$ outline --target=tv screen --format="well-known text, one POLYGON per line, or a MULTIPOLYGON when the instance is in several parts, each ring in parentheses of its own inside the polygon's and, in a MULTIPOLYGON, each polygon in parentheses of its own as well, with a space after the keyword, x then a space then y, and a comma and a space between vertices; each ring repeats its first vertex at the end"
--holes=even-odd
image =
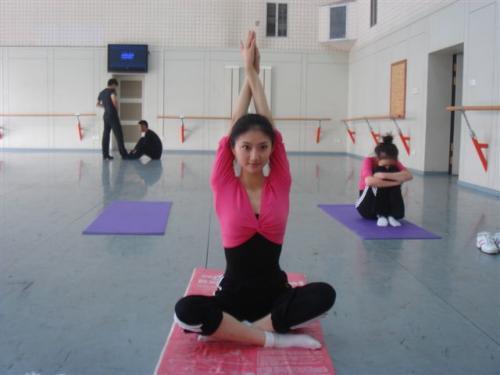
POLYGON ((108 72, 148 72, 148 45, 120 44, 108 44, 108 72))

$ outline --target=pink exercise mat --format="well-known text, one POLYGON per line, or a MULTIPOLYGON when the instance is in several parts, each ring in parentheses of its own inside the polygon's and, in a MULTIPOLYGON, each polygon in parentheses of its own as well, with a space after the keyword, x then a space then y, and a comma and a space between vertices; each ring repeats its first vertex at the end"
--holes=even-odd
MULTIPOLYGON (((289 349, 271 349, 227 342, 199 342, 196 334, 187 334, 174 323, 171 329, 155 370, 155 374, 160 375, 173 374, 177 375, 234 374, 256 375, 261 374, 295 374, 334 375, 335 371, 327 350, 324 344, 321 350, 309 350, 293 348, 289 349)), ((223 272, 219 270, 196 268, 193 273, 185 295, 213 295, 219 278, 223 272)), ((309 326, 300 331, 312 336, 324 343, 322 331, 319 321, 315 321, 309 326)), ((293 287, 304 285, 306 281, 304 274, 288 273, 289 282, 293 287)))

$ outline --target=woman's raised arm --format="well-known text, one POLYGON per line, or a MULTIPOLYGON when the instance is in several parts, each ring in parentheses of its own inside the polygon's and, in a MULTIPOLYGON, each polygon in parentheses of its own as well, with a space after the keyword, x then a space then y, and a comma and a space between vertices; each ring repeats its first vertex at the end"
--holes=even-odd
MULTIPOLYGON (((240 92, 231 116, 231 125, 228 132, 229 134, 233 126, 238 119, 247 114, 252 96, 252 94, 248 80, 245 74, 245 82, 240 92)), ((260 68, 260 55, 257 49, 252 47, 253 44, 255 47, 255 39, 256 37, 255 32, 249 30, 245 44, 240 40, 240 50, 245 62, 248 57, 258 75, 260 68)))
POLYGON ((251 90, 251 94, 253 97, 256 110, 257 113, 265 117, 274 125, 272 117, 272 113, 269 107, 265 93, 265 92, 259 77, 259 73, 255 66, 260 66, 260 54, 256 44, 255 33, 253 32, 254 37, 248 49, 248 53, 244 55, 245 69, 247 80, 251 90))

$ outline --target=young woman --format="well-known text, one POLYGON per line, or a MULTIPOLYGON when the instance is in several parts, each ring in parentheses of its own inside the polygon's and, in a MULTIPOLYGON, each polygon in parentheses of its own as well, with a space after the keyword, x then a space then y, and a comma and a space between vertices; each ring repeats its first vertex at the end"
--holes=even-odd
POLYGON ((253 32, 249 32, 246 43, 240 46, 245 65, 246 79, 235 109, 229 134, 220 140, 211 176, 215 207, 221 227, 222 238, 227 263, 225 272, 214 296, 187 296, 178 301, 175 308, 175 321, 185 330, 220 340, 226 340, 268 347, 297 347, 317 349, 322 346, 317 340, 305 334, 285 334, 294 328, 318 317, 330 309, 335 301, 335 290, 327 283, 310 283, 303 287, 291 288, 287 281, 286 273, 280 269, 279 260, 288 217, 291 180, 289 166, 281 135, 272 124, 272 118, 258 74, 260 57, 253 32), (252 96, 258 114, 246 114, 252 96), (241 169, 240 177, 235 176, 233 165, 235 158, 241 169), (268 162, 270 167, 269 177, 264 177, 263 168, 268 162))
POLYGON ((369 157, 365 158, 362 164, 359 185, 359 193, 360 197, 356 203, 356 207, 361 216, 367 219, 377 219, 377 225, 384 227, 390 225, 396 227, 402 224, 397 220, 403 218, 405 209, 401 191, 401 184, 412 179, 412 175, 398 160, 398 149, 393 143, 393 138, 390 134, 383 137, 383 141, 375 147, 375 157, 369 157))

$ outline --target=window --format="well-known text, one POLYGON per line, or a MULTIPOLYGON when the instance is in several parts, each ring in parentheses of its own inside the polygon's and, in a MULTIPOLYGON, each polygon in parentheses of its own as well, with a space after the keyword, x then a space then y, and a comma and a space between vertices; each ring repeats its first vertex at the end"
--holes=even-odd
POLYGON ((274 36, 283 37, 287 37, 287 4, 279 3, 281 4, 273 3, 267 3, 267 17, 266 32, 266 36, 271 37, 276 37, 274 36))
POLYGON ((266 32, 266 36, 275 36, 276 32, 276 4, 272 3, 267 3, 267 21, 266 32))
POLYGON ((370 27, 372 27, 376 25, 377 23, 377 0, 371 0, 370 7, 370 27))
POLYGON ((285 37, 287 36, 287 4, 278 4, 278 36, 285 37))
POLYGON ((346 6, 338 6, 336 7, 330 7, 330 39, 346 39, 346 6))

